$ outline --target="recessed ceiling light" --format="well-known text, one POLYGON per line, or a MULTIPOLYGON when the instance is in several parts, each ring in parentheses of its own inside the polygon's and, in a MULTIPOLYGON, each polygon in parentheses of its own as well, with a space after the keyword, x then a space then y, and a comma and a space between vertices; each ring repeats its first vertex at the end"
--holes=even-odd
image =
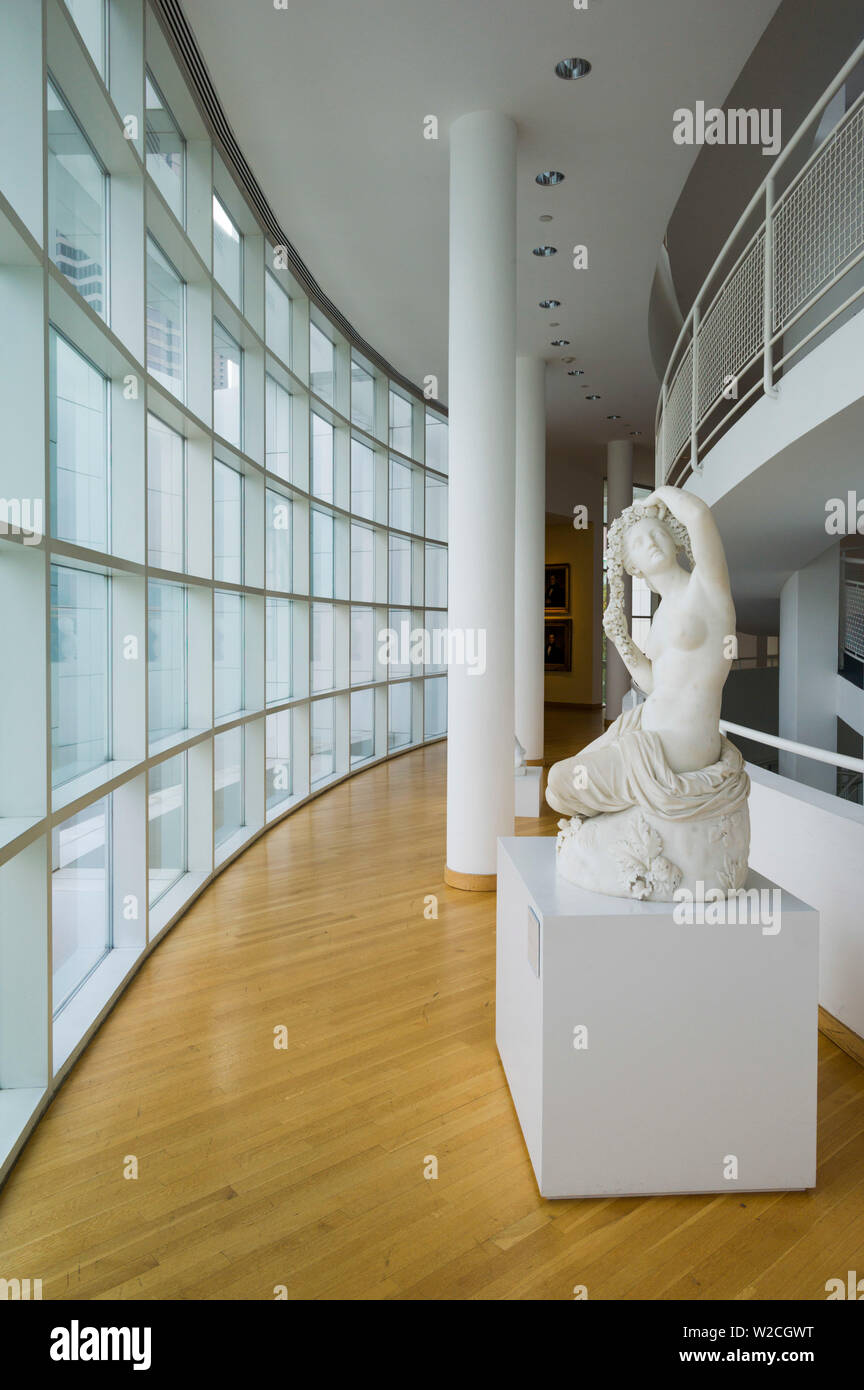
POLYGON ((541 214, 538 220, 545 223, 551 222, 555 218, 550 214, 541 214))
POLYGON ((553 309, 561 306, 561 301, 554 299, 546 299, 539 302, 539 306, 543 309, 553 309))
POLYGON ((563 339, 556 339, 552 340, 550 345, 558 347, 565 346, 569 346, 569 340, 563 339))
POLYGON ((584 375, 584 369, 570 369, 567 374, 570 376, 577 376, 584 375))
POLYGON ((585 399, 590 400, 597 400, 602 399, 600 395, 596 393, 591 393, 586 396, 585 399))
POLYGON ((545 186, 554 186, 564 181, 565 176, 561 171, 547 170, 537 175, 535 180, 538 185, 545 186))
POLYGON ((557 253, 557 248, 547 245, 533 248, 533 255, 540 257, 549 257, 557 253))
POLYGON ((630 432, 631 436, 639 436, 641 435, 641 431, 639 430, 631 430, 630 432))
POLYGON ((567 80, 575 80, 588 74, 591 70, 591 65, 589 61, 582 58, 570 58, 558 62, 555 67, 555 72, 558 77, 567 80))
POLYGON ((620 420, 621 416, 617 414, 611 414, 606 416, 607 420, 620 420))

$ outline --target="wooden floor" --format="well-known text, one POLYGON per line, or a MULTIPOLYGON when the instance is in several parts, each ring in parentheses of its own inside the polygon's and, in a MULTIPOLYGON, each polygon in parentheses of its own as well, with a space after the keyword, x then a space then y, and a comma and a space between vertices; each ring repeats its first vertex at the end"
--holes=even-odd
MULTIPOLYGON (((215 882, 144 966, 42 1121, 0 1196, 0 1275, 43 1278, 45 1299, 271 1299, 282 1284, 292 1299, 572 1299, 574 1284, 586 1285, 591 1299, 825 1299, 825 1280, 864 1270, 864 1070, 823 1036, 820 1040, 819 1181, 813 1193, 546 1202, 539 1198, 494 1044, 494 896, 463 893, 443 885, 445 745, 436 745, 370 771, 327 793, 265 836, 215 882), (438 920, 423 916, 429 894, 438 897, 438 920), (138 1178, 123 1179, 129 1155, 138 1159, 138 1178), (438 1160, 438 1180, 423 1178, 430 1155, 438 1160), (285 1028, 287 1048, 274 1049, 274 1030, 285 1028)), ((598 715, 558 711, 549 715, 549 756, 569 754, 600 730, 598 715)))

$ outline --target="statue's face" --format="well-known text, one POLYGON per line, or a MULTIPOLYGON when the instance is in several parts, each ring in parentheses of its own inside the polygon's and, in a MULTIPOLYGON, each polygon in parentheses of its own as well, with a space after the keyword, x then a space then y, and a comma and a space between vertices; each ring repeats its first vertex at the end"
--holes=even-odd
POLYGON ((623 564, 628 573, 649 579, 653 575, 668 569, 676 563, 677 546, 669 530, 663 522, 654 518, 646 517, 633 524, 626 532, 623 548, 623 564))

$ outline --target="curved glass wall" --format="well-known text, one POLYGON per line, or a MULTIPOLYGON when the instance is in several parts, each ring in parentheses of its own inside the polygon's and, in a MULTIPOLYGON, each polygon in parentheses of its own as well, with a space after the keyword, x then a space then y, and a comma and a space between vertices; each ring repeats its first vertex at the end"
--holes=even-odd
POLYGON ((0 459, 0 618, 7 669, 0 690, 0 1163, 8 1162, 55 1086, 143 955, 213 876, 269 825, 349 774, 446 733, 446 677, 436 645, 410 642, 411 631, 446 628, 447 420, 367 359, 306 294, 264 232, 219 154, 155 16, 144 0, 48 0, 11 8, 0 66, 0 315, 4 328, 0 387, 5 443, 0 459))

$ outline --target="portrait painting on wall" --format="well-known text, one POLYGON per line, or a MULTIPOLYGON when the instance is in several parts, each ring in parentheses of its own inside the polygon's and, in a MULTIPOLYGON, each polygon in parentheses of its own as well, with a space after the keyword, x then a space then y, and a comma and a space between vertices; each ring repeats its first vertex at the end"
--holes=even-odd
POLYGON ((572 624, 570 619, 547 621, 545 625, 544 662, 545 672, 560 672, 569 673, 572 669, 572 624))
POLYGON ((570 607, 570 566, 567 562, 559 564, 546 564, 545 569, 545 609, 547 613, 568 614, 570 607))

